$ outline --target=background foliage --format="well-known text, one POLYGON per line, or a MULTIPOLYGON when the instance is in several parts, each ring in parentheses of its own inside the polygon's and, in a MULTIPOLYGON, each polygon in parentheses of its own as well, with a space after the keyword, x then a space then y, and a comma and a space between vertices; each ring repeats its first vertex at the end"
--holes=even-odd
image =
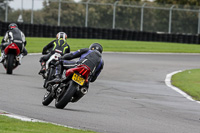
MULTIPOLYGON (((119 0, 116 9, 116 29, 124 29, 138 31, 140 30, 141 14, 141 7, 145 2, 147 7, 159 7, 166 8, 162 10, 160 9, 144 8, 144 19, 143 30, 150 32, 168 32, 169 18, 169 8, 175 3, 175 7, 172 9, 182 8, 199 10, 200 2, 199 0, 155 0, 154 2, 139 0, 119 0), (137 7, 130 7, 135 6, 137 7)), ((112 28, 113 18, 113 5, 116 0, 91 0, 89 5, 88 12, 89 15, 88 20, 88 26, 98 28, 112 28), (97 5, 93 3, 99 3, 104 5, 97 5), (106 2, 109 5, 105 5, 106 2)), ((71 3, 75 0, 62 0, 61 9, 61 15, 60 26, 76 26, 85 27, 86 8, 86 4, 80 3, 71 3)), ((173 10, 172 21, 172 33, 189 33, 196 34, 198 30, 198 17, 199 13, 191 10, 185 11, 173 10)), ((43 4, 43 8, 39 10, 34 10, 34 24, 58 25, 58 8, 59 6, 58 1, 44 0, 43 4)), ((16 22, 18 18, 22 11, 18 9, 19 10, 14 10, 9 7, 8 14, 8 22, 16 22)), ((31 10, 23 10, 23 17, 24 23, 31 23, 31 10)), ((5 0, 0 0, 0 4, 4 4, 0 8, 0 14, 5 14, 5 0)), ((4 21, 6 15, 0 15, 0 20, 4 21)), ((79 2, 87 2, 87 0, 82 0, 79 2)))

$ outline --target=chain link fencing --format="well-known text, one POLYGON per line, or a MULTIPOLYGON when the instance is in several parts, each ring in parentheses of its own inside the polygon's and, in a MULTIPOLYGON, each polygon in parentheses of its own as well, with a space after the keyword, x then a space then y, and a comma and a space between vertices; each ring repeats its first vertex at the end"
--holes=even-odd
POLYGON ((43 24, 61 26, 67 26, 90 27, 96 28, 117 29, 122 29, 136 31, 156 32, 171 33, 199 34, 200 34, 200 11, 199 7, 184 6, 178 5, 161 5, 151 2, 142 3, 130 2, 128 3, 120 1, 112 0, 107 0, 105 4, 103 1, 85 0, 80 1, 82 2, 76 2, 60 0, 50 0, 44 3, 44 9, 38 10, 31 9, 29 10, 14 10, 6 7, 7 3, 1 3, 0 7, 2 7, 0 11, 0 20, 6 22, 17 22, 19 15, 23 15, 23 22, 26 23, 39 24, 43 24))

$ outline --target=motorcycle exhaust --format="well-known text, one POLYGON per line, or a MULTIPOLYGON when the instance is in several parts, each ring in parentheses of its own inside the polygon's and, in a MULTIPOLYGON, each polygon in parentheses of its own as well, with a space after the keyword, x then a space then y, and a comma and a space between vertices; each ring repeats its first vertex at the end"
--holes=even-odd
POLYGON ((88 92, 88 88, 84 87, 82 88, 81 89, 82 94, 84 94, 84 95, 88 92))
POLYGON ((78 101, 80 99, 88 92, 88 88, 86 87, 81 87, 83 88, 79 88, 79 89, 74 96, 71 102, 73 103, 78 101))

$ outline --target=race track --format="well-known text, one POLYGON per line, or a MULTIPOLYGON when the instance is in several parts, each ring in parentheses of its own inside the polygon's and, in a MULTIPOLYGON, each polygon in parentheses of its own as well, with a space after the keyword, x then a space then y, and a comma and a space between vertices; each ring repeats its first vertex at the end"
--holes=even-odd
POLYGON ((42 105, 42 99, 45 91, 42 87, 43 83, 42 77, 37 74, 40 68, 39 59, 42 55, 29 55, 23 58, 22 65, 15 70, 13 75, 7 75, 2 65, 0 67, 0 109, 20 115, 69 126, 76 128, 86 129, 108 133, 199 133, 200 129, 200 104, 189 100, 165 85, 164 81, 167 74, 174 71, 187 69, 200 68, 200 54, 158 54, 134 53, 130 54, 124 53, 104 53, 103 56, 105 62, 105 66, 100 76, 95 83, 90 84, 90 88, 88 94, 76 103, 70 103, 63 109, 56 109, 54 105, 54 100, 51 105, 46 107, 42 105))

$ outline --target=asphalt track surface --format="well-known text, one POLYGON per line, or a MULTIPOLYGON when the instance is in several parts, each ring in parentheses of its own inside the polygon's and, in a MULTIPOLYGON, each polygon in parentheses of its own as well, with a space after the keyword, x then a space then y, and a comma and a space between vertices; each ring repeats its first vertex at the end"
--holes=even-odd
POLYGON ((37 74, 40 68, 39 59, 42 55, 29 55, 24 58, 21 66, 14 70, 14 75, 7 75, 2 65, 0 66, 0 109, 20 115, 69 126, 76 128, 86 129, 108 133, 190 133, 200 133, 200 104, 190 101, 175 91, 166 86, 164 81, 167 74, 179 70, 192 69, 200 67, 200 54, 193 54, 189 55, 185 54, 149 54, 143 53, 139 54, 135 53, 130 54, 124 53, 104 53, 103 56, 105 63, 104 69, 95 83, 90 84, 89 93, 76 103, 70 103, 63 109, 56 109, 54 105, 54 101, 48 106, 42 106, 42 99, 45 91, 42 87, 43 82, 42 77, 37 74))

